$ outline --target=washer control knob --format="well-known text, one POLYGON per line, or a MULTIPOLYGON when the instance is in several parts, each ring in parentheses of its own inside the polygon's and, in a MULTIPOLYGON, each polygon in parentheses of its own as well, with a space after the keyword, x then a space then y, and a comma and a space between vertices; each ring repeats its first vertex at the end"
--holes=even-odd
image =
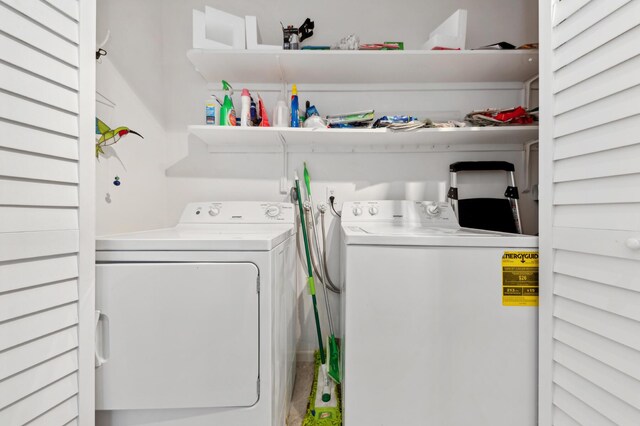
POLYGON ((220 209, 216 207, 211 207, 209 210, 209 215, 213 217, 217 216, 220 212, 220 209))
POLYGON ((436 216, 440 214, 440 208, 438 204, 436 203, 431 203, 425 206, 425 211, 427 215, 432 216, 436 216))
POLYGON ((352 210, 354 216, 359 216, 363 214, 362 208, 356 206, 356 207, 353 208, 353 212, 352 210))
POLYGON ((374 216, 377 215, 379 211, 377 207, 374 206, 370 206, 368 210, 370 215, 374 216))
POLYGON ((265 212, 266 216, 270 218, 274 218, 278 216, 280 213, 281 212, 279 206, 275 205, 270 205, 266 208, 265 212))

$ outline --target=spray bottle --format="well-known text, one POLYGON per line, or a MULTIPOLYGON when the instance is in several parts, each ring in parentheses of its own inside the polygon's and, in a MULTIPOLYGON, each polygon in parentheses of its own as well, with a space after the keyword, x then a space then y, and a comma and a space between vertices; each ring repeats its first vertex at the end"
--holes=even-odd
POLYGON ((233 95, 233 90, 230 84, 222 79, 222 84, 225 94, 224 101, 220 109, 219 120, 219 126, 236 126, 236 119, 235 110, 231 96, 233 95))
POLYGON ((216 100, 214 95, 211 95, 209 99, 207 99, 205 107, 206 124, 209 125, 215 125, 216 123, 215 117, 216 107, 217 107, 216 100))
POLYGON ((248 126, 252 126, 251 115, 251 97, 248 89, 244 88, 241 95, 241 126, 245 127, 248 126))
POLYGON ((300 127, 299 114, 299 104, 297 92, 297 87, 294 83, 292 87, 291 106, 291 127, 300 127))

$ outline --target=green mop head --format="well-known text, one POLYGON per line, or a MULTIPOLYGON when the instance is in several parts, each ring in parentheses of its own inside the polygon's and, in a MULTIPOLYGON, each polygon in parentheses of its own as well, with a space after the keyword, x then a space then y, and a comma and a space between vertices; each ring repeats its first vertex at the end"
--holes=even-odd
POLYGON ((318 386, 319 372, 322 367, 319 352, 315 351, 315 356, 314 377, 313 384, 306 415, 301 426, 338 426, 342 425, 341 405, 341 398, 338 386, 332 380, 331 382, 334 389, 335 398, 333 398, 325 405, 319 406, 318 400, 321 404, 321 398, 316 399, 318 386))

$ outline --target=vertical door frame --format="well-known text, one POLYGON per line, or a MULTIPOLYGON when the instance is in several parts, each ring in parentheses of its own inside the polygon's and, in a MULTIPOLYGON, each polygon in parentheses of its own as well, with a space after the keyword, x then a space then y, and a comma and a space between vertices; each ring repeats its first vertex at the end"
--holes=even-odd
POLYGON ((95 225, 96 218, 95 199, 95 110, 96 62, 95 58, 96 42, 96 0, 79 0, 79 136, 78 140, 79 162, 79 252, 78 256, 79 268, 79 313, 79 376, 78 417, 80 426, 95 424, 95 363, 94 359, 95 331, 95 225))
POLYGON ((539 38, 540 88, 539 97, 540 115, 539 138, 539 240, 540 262, 539 278, 540 282, 539 295, 539 340, 538 425, 552 425, 553 401, 553 279, 553 268, 554 258, 552 229, 553 225, 553 133, 554 121, 553 117, 552 70, 552 17, 554 4, 558 0, 539 0, 539 38))

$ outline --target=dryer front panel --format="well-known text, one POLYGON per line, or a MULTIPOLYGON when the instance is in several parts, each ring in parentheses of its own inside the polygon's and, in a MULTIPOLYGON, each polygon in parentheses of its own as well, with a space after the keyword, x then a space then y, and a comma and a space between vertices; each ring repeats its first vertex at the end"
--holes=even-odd
POLYGON ((96 364, 101 364, 96 370, 96 408, 104 410, 215 407, 248 407, 258 402, 259 352, 259 317, 258 268, 254 263, 117 263, 97 265, 96 306, 100 313, 96 341, 97 351, 96 364))

